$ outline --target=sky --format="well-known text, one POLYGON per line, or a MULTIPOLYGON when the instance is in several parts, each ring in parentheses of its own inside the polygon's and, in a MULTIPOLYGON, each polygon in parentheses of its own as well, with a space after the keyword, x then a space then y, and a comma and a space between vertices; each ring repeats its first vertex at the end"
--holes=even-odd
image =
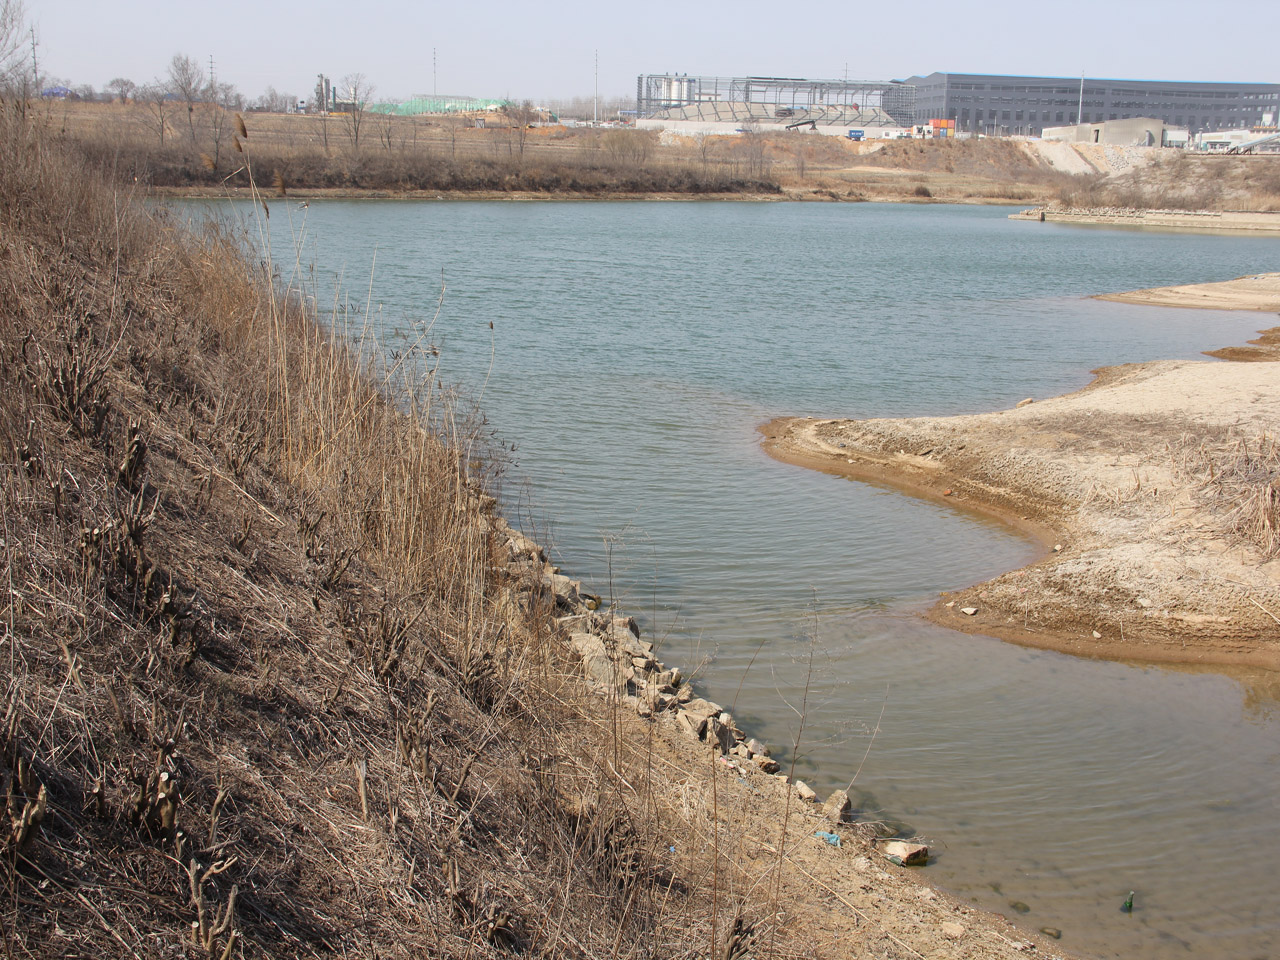
POLYGON ((367 0, 363 2, 231 0, 200 4, 175 0, 25 0, 28 19, 34 27, 41 73, 100 88, 118 76, 142 84, 163 75, 173 54, 183 53, 207 65, 212 55, 217 78, 253 98, 269 87, 307 98, 320 72, 336 80, 361 72, 381 99, 433 93, 538 100, 592 95, 597 88, 601 97, 634 96, 638 74, 746 75, 887 80, 936 71, 1225 82, 1280 82, 1280 2, 1276 0, 1222 0, 1213 4, 1178 0, 1081 0, 1066 5, 1025 0, 880 2, 856 4, 845 0, 812 0, 798 9, 784 2, 682 0, 619 4, 565 0, 441 4, 427 0, 367 0))

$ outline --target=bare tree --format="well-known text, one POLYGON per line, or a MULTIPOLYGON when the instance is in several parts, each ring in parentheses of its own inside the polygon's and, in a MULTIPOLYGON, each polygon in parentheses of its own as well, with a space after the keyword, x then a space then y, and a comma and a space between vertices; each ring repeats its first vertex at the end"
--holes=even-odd
POLYGON ((252 104, 250 109, 274 113, 282 113, 287 112, 292 104, 296 104, 297 98, 290 94, 277 92, 274 87, 268 86, 264 92, 252 104))
POLYGON ((524 100, 520 104, 510 103, 506 104, 503 109, 512 127, 516 132, 516 138, 520 158, 523 159, 527 140, 528 130, 531 124, 539 119, 541 115, 529 100, 524 100))
POLYGON ((185 103, 187 108, 189 132, 192 144, 196 144, 195 120, 194 116, 196 103, 200 101, 205 87, 205 77, 199 63, 191 57, 181 54, 175 54, 171 60, 168 69, 168 81, 172 92, 185 103))
POLYGON ((0 91, 17 85, 25 79, 30 67, 27 54, 26 19, 25 9, 21 0, 0 0, 0 91))
POLYGON ((138 86, 132 81, 126 78, 118 77, 111 80, 106 86, 105 90, 110 93, 123 104, 134 96, 138 86))
POLYGON ((204 110, 213 147, 212 160, 214 170, 218 169, 223 144, 231 112, 241 107, 243 99, 234 85, 228 83, 212 84, 206 89, 204 110))
POLYGON ((134 98, 145 106, 142 116, 146 125, 157 133, 160 147, 164 146, 166 129, 168 121, 167 114, 172 103, 170 90, 163 81, 157 80, 139 89, 134 98))
POLYGON ((362 73, 353 73, 343 78, 342 84, 345 91, 345 98, 340 103, 346 126, 352 140, 353 152, 358 154, 361 129, 367 108, 375 89, 362 73))

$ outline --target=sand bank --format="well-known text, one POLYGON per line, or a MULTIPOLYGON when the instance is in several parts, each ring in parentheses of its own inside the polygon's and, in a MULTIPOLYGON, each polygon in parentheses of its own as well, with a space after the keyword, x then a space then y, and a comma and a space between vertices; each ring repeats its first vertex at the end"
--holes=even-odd
MULTIPOLYGON (((1280 669, 1280 559, 1276 528, 1280 491, 1280 369, 1270 363, 1160 362, 1103 368, 1089 387, 1062 397, 1020 403, 1014 410, 966 416, 859 420, 778 419, 762 427, 766 449, 778 459, 842 475, 885 481, 956 505, 997 514, 1040 539, 1047 549, 1042 561, 940 598, 929 615, 947 626, 1080 655, 1152 661, 1250 665, 1280 669)), ((1207 306, 1203 287, 1176 291, 1140 291, 1154 302, 1207 306)), ((1243 294, 1224 284, 1220 297, 1237 309, 1243 294)), ((1260 281, 1255 292, 1260 304, 1270 296, 1260 281)))
POLYGON ((1089 225, 1125 226, 1196 232, 1219 232, 1280 233, 1280 213, 1244 212, 1196 210, 1156 210, 1121 208, 1073 209, 1067 210, 1045 206, 1026 209, 1010 215, 1009 219, 1089 225))

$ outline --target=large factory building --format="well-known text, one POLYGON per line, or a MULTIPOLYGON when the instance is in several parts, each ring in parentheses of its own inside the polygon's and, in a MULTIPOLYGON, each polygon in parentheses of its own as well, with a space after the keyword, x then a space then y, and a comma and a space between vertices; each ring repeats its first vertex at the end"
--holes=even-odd
POLYGON ((914 76, 905 81, 914 87, 917 116, 955 120, 958 132, 1039 136, 1045 127, 1097 123, 1132 118, 1155 118, 1191 132, 1274 126, 1280 109, 1280 84, 1210 83, 984 75, 935 72, 926 76, 914 76))

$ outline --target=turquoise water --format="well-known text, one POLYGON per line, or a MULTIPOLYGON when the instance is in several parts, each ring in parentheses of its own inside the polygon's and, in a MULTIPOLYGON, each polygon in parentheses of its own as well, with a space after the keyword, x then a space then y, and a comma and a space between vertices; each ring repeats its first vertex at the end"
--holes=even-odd
POLYGON ((1009 914, 1012 900, 1032 907, 1017 923, 1063 929, 1062 948, 1086 955, 1128 957, 1280 955, 1273 868, 1280 845, 1273 823, 1280 727, 1274 681, 1086 661, 943 631, 917 616, 935 595, 1029 562, 1034 547, 994 522, 883 489, 776 463, 761 452, 755 426, 776 415, 906 416, 991 410, 1081 387, 1098 365, 1180 356, 1244 341, 1276 320, 1262 315, 1135 307, 1083 299, 1093 292, 1212 280, 1277 268, 1280 240, 1103 230, 1007 221, 1005 208, 764 203, 314 202, 307 208, 272 205, 276 267, 289 279, 294 243, 301 247, 299 279, 325 303, 339 277, 387 351, 404 349, 431 320, 444 278, 444 305, 432 331, 446 378, 480 399, 492 431, 514 450, 502 493, 509 513, 553 545, 557 563, 641 617, 670 662, 700 667, 700 683, 822 790, 853 784, 868 813, 879 812, 928 837, 939 855, 924 876, 984 908, 1009 914), (796 711, 810 674, 805 735, 795 750, 796 711), (1118 911, 1128 890, 1137 890, 1135 914, 1118 911))

